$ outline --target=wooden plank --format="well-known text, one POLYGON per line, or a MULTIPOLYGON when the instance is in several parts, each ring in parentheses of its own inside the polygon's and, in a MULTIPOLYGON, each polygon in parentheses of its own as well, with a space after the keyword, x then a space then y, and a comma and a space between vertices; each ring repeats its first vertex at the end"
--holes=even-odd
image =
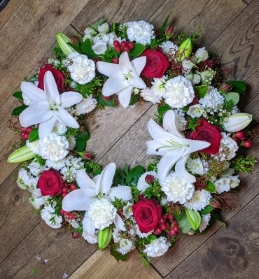
MULTIPOLYGON (((8 5, 1 11, 0 16, 0 29, 2 28, 11 17, 18 8, 19 6, 24 0, 11 0, 13 1, 9 1, 8 5)), ((1 41, 1 36, 0 38, 0 43, 1 41)))
POLYGON ((255 199, 250 202, 241 212, 229 221, 229 227, 225 229, 221 229, 209 239, 186 260, 178 266, 165 278, 167 279, 172 278, 183 279, 191 277, 194 278, 207 279, 228 278, 230 279, 257 278, 259 271, 258 261, 259 253, 259 226, 259 196, 257 195, 255 199))
POLYGON ((12 93, 12 88, 18 86, 23 78, 28 75, 30 71, 37 63, 55 41, 55 33, 59 31, 63 31, 75 17, 88 1, 63 1, 47 0, 42 6, 42 1, 36 0, 35 1, 27 0, 20 5, 8 22, 4 25, 0 31, 1 44, 0 45, 0 75, 6 78, 0 80, 0 86, 1 90, 0 95, 0 108, 12 93))
POLYGON ((105 250, 106 251, 98 251, 93 254, 78 270, 69 277, 71 279, 85 279, 83 278, 92 279, 105 279, 109 278, 118 279, 124 278, 125 279, 130 279, 132 278, 136 279, 140 278, 151 279, 156 279, 163 278, 151 267, 153 266, 144 267, 143 263, 141 263, 141 256, 136 251, 132 251, 129 255, 128 261, 124 262, 118 262, 114 259, 110 260, 109 251, 105 250))

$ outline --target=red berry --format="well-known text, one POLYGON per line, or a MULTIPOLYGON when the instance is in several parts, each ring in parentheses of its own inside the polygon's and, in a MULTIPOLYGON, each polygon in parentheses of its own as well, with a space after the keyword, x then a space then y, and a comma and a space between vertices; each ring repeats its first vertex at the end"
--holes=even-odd
POLYGON ((153 233, 156 235, 158 235, 162 233, 162 231, 161 227, 157 227, 157 229, 156 227, 153 233))
POLYGON ((178 226, 174 226, 171 230, 175 231, 177 234, 179 231, 179 227, 178 226))
POLYGON ((173 224, 176 226, 178 226, 178 222, 175 220, 173 220, 172 223, 173 224))
POLYGON ((74 214, 73 213, 69 213, 68 215, 68 219, 70 219, 70 220, 74 219, 74 214))
POLYGON ((70 187, 71 191, 75 190, 77 188, 75 184, 70 184, 70 187))
POLYGON ((69 214, 69 212, 63 210, 63 214, 64 216, 68 216, 69 214))
POLYGON ((121 51, 121 47, 120 46, 116 46, 118 47, 115 47, 115 51, 119 53, 121 51))
POLYGON ((126 41, 122 41, 121 44, 121 48, 124 49, 127 45, 128 47, 128 43, 126 41))
POLYGON ((243 141, 245 142, 243 143, 246 148, 251 148, 253 144, 252 141, 248 140, 245 140, 247 141, 243 141))
POLYGON ((162 224, 166 222, 166 219, 162 217, 160 220, 160 224, 162 224))
POLYGON ((236 133, 236 137, 240 139, 244 137, 245 136, 243 131, 237 131, 236 133))
POLYGON ((68 192, 68 188, 67 187, 63 187, 62 189, 63 193, 67 193, 68 192))
POLYGON ((170 227, 170 223, 166 222, 165 225, 166 225, 166 229, 169 229, 170 227))
POLYGON ((168 233, 169 236, 176 236, 177 234, 172 228, 168 233))
POLYGON ((65 212, 62 208, 60 211, 61 216, 62 214, 63 216, 65 212))
POLYGON ((163 217, 164 219, 168 219, 168 215, 166 214, 164 214, 163 217))
POLYGON ((26 132, 26 128, 25 127, 21 127, 21 131, 24 132, 26 132))
POLYGON ((168 214, 168 218, 169 220, 173 220, 174 218, 173 214, 168 214))
POLYGON ((122 49, 126 52, 129 52, 130 50, 131 49, 127 46, 126 46, 122 49))
POLYGON ((113 58, 112 61, 114 64, 118 64, 119 63, 119 59, 115 58, 113 58))
POLYGON ((113 46, 116 47, 120 47, 120 42, 117 40, 116 39, 113 43, 113 46))
POLYGON ((135 48, 134 47, 134 43, 132 42, 128 42, 128 47, 131 49, 135 48))
POLYGON ((68 194, 63 192, 61 195, 63 198, 68 194))
POLYGON ((31 128, 33 127, 27 127, 26 130, 27 133, 31 133, 33 129, 31 128))
POLYGON ((244 134, 244 136, 239 139, 243 141, 246 140, 246 136, 244 134))
POLYGON ((27 139, 29 138, 29 134, 28 133, 24 133, 24 137, 22 138, 27 139))
POLYGON ((162 223, 160 226, 162 230, 166 230, 167 228, 166 223, 162 223))

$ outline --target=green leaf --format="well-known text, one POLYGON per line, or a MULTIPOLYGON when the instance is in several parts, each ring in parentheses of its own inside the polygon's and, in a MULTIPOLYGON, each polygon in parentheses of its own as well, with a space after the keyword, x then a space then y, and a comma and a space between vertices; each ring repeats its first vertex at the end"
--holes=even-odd
POLYGON ((78 45, 74 44, 75 43, 68 42, 67 45, 68 45, 74 49, 74 51, 78 52, 79 54, 83 54, 83 52, 78 45))
POLYGON ((84 132, 80 132, 76 137, 76 143, 75 150, 79 152, 80 152, 84 151, 86 146, 86 142, 90 139, 90 135, 88 131, 82 131, 84 132))
POLYGON ((163 33, 164 34, 165 31, 168 26, 169 14, 163 23, 160 29, 160 37, 163 33))
POLYGON ((14 109, 11 114, 11 115, 18 116, 23 112, 21 111, 23 111, 28 107, 25 105, 21 105, 23 106, 19 106, 14 109))
POLYGON ((99 94, 97 97, 97 99, 98 103, 104 106, 110 107, 114 107, 115 106, 115 102, 114 95, 110 96, 110 99, 109 100, 105 100, 102 98, 102 94, 99 94))
POLYGON ((226 227, 226 222, 224 222, 221 216, 218 212, 214 211, 215 212, 211 212, 213 213, 211 214, 213 218, 222 223, 223 226, 226 227))
POLYGON ((136 94, 132 94, 131 97, 129 105, 131 106, 135 104, 137 101, 138 103, 139 97, 140 96, 136 94))
POLYGON ((92 48, 92 43, 90 39, 88 38, 81 44, 81 48, 84 54, 87 55, 88 58, 91 59, 98 57, 94 52, 92 48))
POLYGON ((208 190, 207 191, 212 193, 216 193, 216 188, 214 184, 210 181, 207 183, 207 187, 204 188, 204 190, 208 190))
POLYGON ((233 105, 235 105, 239 102, 240 98, 240 97, 239 93, 234 92, 230 92, 226 94, 221 94, 224 96, 227 101, 232 101, 233 103, 233 105))
POLYGON ((35 269, 33 268, 31 268, 30 271, 32 275, 35 275, 35 269))
POLYGON ((178 221, 178 225, 182 232, 183 233, 187 233, 191 230, 191 226, 190 222, 189 222, 185 212, 183 211, 181 215, 180 214, 180 218, 176 221, 178 221))
POLYGON ((204 98, 207 93, 209 89, 209 86, 207 85, 200 85, 202 86, 197 86, 195 87, 195 91, 198 95, 199 99, 204 98))
POLYGON ((227 81, 227 84, 229 84, 233 87, 231 88, 235 90, 234 91, 238 92, 236 93, 244 94, 246 90, 246 83, 243 81, 227 81))
POLYGON ((124 185, 126 184, 125 180, 126 182, 126 175, 124 171, 122 170, 123 169, 117 168, 115 172, 115 174, 113 180, 113 186, 120 185, 124 185))
POLYGON ((201 212, 201 214, 206 215, 210 213, 210 212, 214 210, 214 207, 210 205, 206 206, 205 208, 199 212, 201 212))
POLYGON ((118 261, 126 261, 127 259, 127 254, 123 255, 120 253, 115 249, 113 248, 115 247, 111 246, 110 251, 111 255, 118 261))
POLYGON ((33 129, 29 136, 29 142, 31 142, 35 141, 39 139, 38 128, 34 128, 36 129, 33 129))
POLYGON ((131 169, 126 178, 126 185, 128 185, 132 184, 136 185, 138 181, 140 176, 145 172, 145 170, 142 166, 138 165, 136 166, 135 167, 131 169))
POLYGON ((146 48, 144 45, 138 43, 134 43, 134 48, 128 53, 129 55, 130 60, 131 60, 140 56, 146 48))
POLYGON ((14 93, 13 92, 13 96, 18 99, 21 100, 23 100, 22 93, 21 91, 18 91, 14 93))
POLYGON ((168 112, 167 111, 172 109, 169 105, 165 104, 166 105, 159 106, 157 109, 159 116, 163 117, 164 113, 168 112))

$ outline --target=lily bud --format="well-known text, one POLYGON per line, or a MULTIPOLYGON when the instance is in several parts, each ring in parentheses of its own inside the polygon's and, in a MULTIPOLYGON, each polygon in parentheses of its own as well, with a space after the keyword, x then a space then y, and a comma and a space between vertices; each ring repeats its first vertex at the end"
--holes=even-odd
POLYGON ((191 56, 192 50, 192 43, 191 38, 187 38, 180 46, 178 49, 177 55, 177 59, 179 63, 180 62, 185 58, 189 58, 191 56))
POLYGON ((199 213, 199 212, 192 210, 188 210, 190 209, 186 208, 185 211, 187 218, 190 224, 192 229, 195 231, 199 228, 201 221, 201 217, 199 213))
POLYGON ((242 130, 249 125, 249 124, 252 120, 252 115, 247 113, 238 113, 233 115, 232 115, 228 118, 226 122, 223 123, 223 124, 225 131, 230 132, 236 132, 242 130))
POLYGON ((72 47, 68 45, 68 43, 72 43, 71 39, 67 37, 67 36, 62 33, 57 33, 56 36, 57 41, 61 49, 65 55, 69 55, 71 53, 75 51, 72 47))
POLYGON ((37 155, 31 151, 28 146, 24 146, 15 151, 8 157, 7 162, 12 163, 18 163, 26 161, 31 159, 35 157, 37 155))
POLYGON ((98 234, 98 246, 100 250, 102 250, 106 248, 109 244, 111 240, 112 236, 112 227, 110 226, 104 229, 99 231, 98 234))

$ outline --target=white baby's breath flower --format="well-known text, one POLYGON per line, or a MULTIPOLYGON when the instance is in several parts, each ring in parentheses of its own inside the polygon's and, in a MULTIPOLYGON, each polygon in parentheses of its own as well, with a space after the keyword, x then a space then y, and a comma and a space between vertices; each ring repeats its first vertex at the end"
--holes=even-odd
POLYGON ((127 35, 129 40, 131 41, 135 41, 138 43, 145 45, 150 43, 151 41, 151 39, 155 38, 154 31, 154 26, 142 20, 140 21, 129 22, 125 23, 125 24, 127 28, 127 35))
POLYGON ((145 245, 145 249, 142 251, 147 254, 148 257, 158 257, 163 255, 166 253, 170 246, 170 244, 165 237, 160 237, 156 239, 151 243, 147 245, 145 245))
POLYGON ((195 210, 196 211, 204 209, 209 203, 210 200, 212 196, 211 195, 208 191, 204 190, 198 190, 196 191, 195 191, 192 197, 189 201, 185 202, 184 205, 185 207, 191 210, 195 210))
POLYGON ((174 109, 175 115, 175 124, 178 131, 184 131, 186 128, 187 123, 184 112, 180 109, 176 109, 175 111, 174 109))
POLYGON ((220 144, 219 153, 215 156, 212 157, 217 160, 222 161, 226 160, 229 161, 235 157, 238 149, 238 146, 236 142, 227 134, 223 132, 221 133, 222 137, 220 144))
POLYGON ((224 103, 224 97, 220 94, 216 88, 210 86, 209 89, 210 90, 206 93, 205 97, 200 99, 199 102, 202 106, 206 108, 210 108, 213 110, 217 111, 220 106, 224 103))
POLYGON ((29 169, 31 174, 35 176, 38 176, 45 168, 45 166, 41 166, 35 159, 26 167, 29 169))
POLYGON ((150 188, 150 184, 147 183, 146 180, 145 181, 147 175, 150 175, 154 177, 154 179, 158 179, 157 174, 155 171, 150 171, 143 173, 139 178, 137 185, 137 189, 141 192, 144 192, 149 186, 150 188))
POLYGON ((201 222, 199 227, 199 231, 201 232, 205 230, 208 225, 211 218, 211 214, 210 213, 206 215, 201 215, 201 222))
POLYGON ((31 191, 37 187, 37 180, 33 177, 32 176, 26 169, 22 168, 21 168, 18 173, 18 176, 16 182, 18 186, 22 189, 27 189, 25 190, 31 191))
POLYGON ((208 69, 201 72, 197 72, 199 71, 196 72, 200 75, 202 83, 203 84, 207 85, 211 84, 211 82, 216 72, 215 71, 211 69, 208 69))
POLYGON ((119 246, 116 250, 123 255, 127 254, 129 252, 135 248, 134 245, 134 244, 131 240, 123 238, 119 240, 119 246))
POLYGON ((173 108, 181 108, 191 103, 194 97, 194 90, 190 81, 186 78, 182 76, 178 76, 176 77, 171 79, 166 82, 165 86, 166 92, 165 90, 164 96, 165 102, 173 108))
POLYGON ((52 228, 60 228, 62 225, 62 217, 59 215, 55 214, 55 208, 50 205, 46 206, 42 209, 40 215, 41 213, 41 217, 46 223, 46 224, 52 228))
POLYGON ((80 84, 85 84, 90 82, 95 76, 95 64, 93 60, 89 59, 86 55, 82 55, 76 52, 72 52, 67 56, 66 60, 66 64, 69 71, 72 79, 80 84))
POLYGON ((76 106, 76 111, 77 115, 85 114, 90 112, 94 110, 96 108, 97 104, 97 100, 91 96, 87 97, 89 98, 83 98, 83 100, 79 103, 76 106))
POLYGON ((204 113, 204 109, 200 104, 197 104, 190 106, 187 112, 187 114, 191 116, 193 118, 198 118, 204 113))
POLYGON ((188 183, 179 177, 177 175, 175 172, 171 172, 165 179, 165 180, 161 182, 162 190, 167 196, 167 200, 175 203, 178 202, 181 204, 185 204, 184 203, 192 198, 194 191, 194 186, 192 183, 188 183))
POLYGON ((153 104, 160 103, 161 99, 155 95, 153 90, 152 89, 147 87, 147 88, 142 89, 140 93, 140 96, 146 101, 152 102, 153 104))
POLYGON ((101 199, 93 202, 90 205, 88 213, 89 219, 96 229, 100 229, 101 230, 107 227, 113 223, 115 219, 116 215, 116 209, 110 202, 105 199, 101 199))
POLYGON ((39 153, 42 158, 45 159, 53 161, 58 161, 64 158, 68 153, 68 149, 69 145, 67 140, 65 136, 61 136, 54 134, 56 133, 52 133, 47 135, 40 139, 39 146, 39 153))

